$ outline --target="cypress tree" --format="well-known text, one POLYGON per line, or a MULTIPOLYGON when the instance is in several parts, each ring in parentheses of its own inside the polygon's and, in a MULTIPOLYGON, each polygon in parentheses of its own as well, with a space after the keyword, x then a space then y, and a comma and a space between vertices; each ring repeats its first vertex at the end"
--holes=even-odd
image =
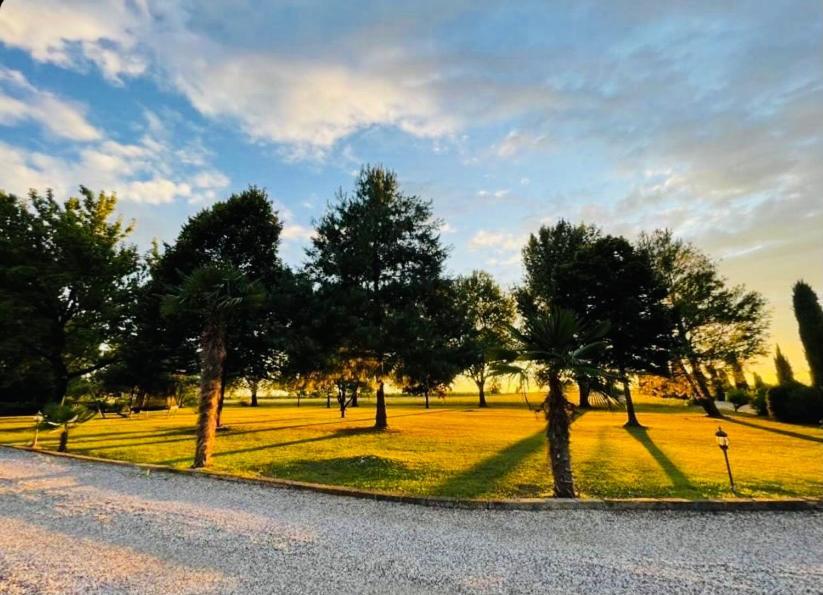
POLYGON ((800 336, 808 363, 813 387, 823 387, 823 310, 816 294, 810 286, 803 281, 798 281, 793 287, 793 306, 799 329, 800 336))
POLYGON ((790 363, 782 353, 778 345, 777 347, 774 361, 776 369, 778 385, 783 386, 793 384, 796 382, 794 376, 793 370, 790 363))

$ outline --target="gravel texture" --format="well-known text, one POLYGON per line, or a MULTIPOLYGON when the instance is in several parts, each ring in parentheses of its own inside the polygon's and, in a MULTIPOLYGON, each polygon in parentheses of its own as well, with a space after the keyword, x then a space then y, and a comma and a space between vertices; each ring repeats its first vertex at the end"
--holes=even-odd
POLYGON ((142 593, 525 592, 697 593, 714 592, 823 592, 823 513, 803 512, 721 513, 573 511, 493 511, 442 509, 354 499, 190 476, 141 471, 0 448, 0 593, 142 593))

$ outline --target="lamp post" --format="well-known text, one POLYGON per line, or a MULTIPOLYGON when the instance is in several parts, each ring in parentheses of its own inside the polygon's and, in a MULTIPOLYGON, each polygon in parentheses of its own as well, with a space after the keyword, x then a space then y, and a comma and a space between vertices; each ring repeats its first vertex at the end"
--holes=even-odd
POLYGON ((43 421, 45 419, 41 411, 38 411, 33 418, 35 423, 34 432, 34 437, 33 441, 31 445, 32 448, 37 448, 39 428, 40 425, 43 421))
POLYGON ((735 487, 728 456, 729 441, 727 433, 721 429, 723 428, 718 425, 718 429, 715 433, 716 440, 719 447, 723 453, 728 474, 732 493, 736 495, 735 487))

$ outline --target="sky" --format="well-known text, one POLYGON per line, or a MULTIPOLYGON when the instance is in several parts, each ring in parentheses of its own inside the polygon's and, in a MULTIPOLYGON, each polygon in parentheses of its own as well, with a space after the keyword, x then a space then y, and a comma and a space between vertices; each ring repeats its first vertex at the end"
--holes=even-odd
POLYGON ((187 216, 252 184, 266 188, 285 221, 282 250, 286 262, 299 267, 315 221, 339 189, 349 190, 362 164, 382 164, 396 171, 405 191, 432 200, 445 244, 451 245, 450 273, 486 269, 508 286, 521 279, 520 250, 529 234, 562 218, 600 225, 605 232, 635 237, 641 231, 667 227, 715 257, 729 280, 762 292, 769 301, 773 318, 771 344, 779 343, 802 377, 807 369, 791 308, 791 285, 801 277, 823 294, 823 4, 818 0, 729 2, 618 0, 608 2, 368 1, 332 1, 57 0, 6 0, 0 8, 0 189, 17 194, 51 187, 59 198, 71 196, 80 184, 117 193, 124 218, 136 220, 135 242, 146 249, 153 238, 171 242, 187 216))

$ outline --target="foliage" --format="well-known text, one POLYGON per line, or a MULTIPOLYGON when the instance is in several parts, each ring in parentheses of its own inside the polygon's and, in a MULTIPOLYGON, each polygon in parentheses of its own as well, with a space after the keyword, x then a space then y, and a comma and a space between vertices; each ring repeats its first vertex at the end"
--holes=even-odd
POLYGON ((63 401, 70 381, 104 367, 117 360, 118 350, 128 335, 132 320, 135 290, 139 272, 137 253, 134 248, 122 244, 132 229, 119 220, 111 221, 116 205, 115 195, 96 194, 82 186, 79 195, 60 203, 49 190, 44 196, 32 191, 27 200, 0 192, 0 366, 0 378, 18 383, 46 372, 34 385, 41 387, 34 399, 41 404, 48 400, 63 401))
POLYGON ((752 394, 748 390, 740 388, 734 388, 729 390, 726 396, 727 401, 733 405, 735 411, 738 411, 742 406, 750 404, 752 399, 752 394))
POLYGON ((376 427, 386 428, 384 381, 397 371, 402 362, 404 347, 415 338, 411 331, 420 315, 418 304, 421 297, 431 295, 440 282, 446 253, 439 240, 439 222, 433 217, 431 203, 400 191, 396 174, 380 167, 366 167, 361 170, 352 195, 340 194, 320 221, 309 252, 308 272, 330 307, 337 311, 344 327, 338 348, 356 357, 372 359, 376 362, 377 398, 376 427))
POLYGON ((753 357, 763 354, 768 324, 765 300, 761 295, 742 286, 729 287, 726 280, 719 274, 716 264, 691 244, 675 239, 669 231, 657 231, 652 234, 640 236, 639 248, 648 254, 667 291, 667 302, 671 310, 674 327, 672 355, 676 365, 686 373, 701 396, 700 402, 711 416, 721 416, 714 403, 703 368, 709 365, 721 366, 732 360, 744 362, 753 357))
POLYGON ((750 405, 756 412, 758 416, 764 417, 769 415, 767 397, 769 387, 764 384, 756 387, 750 392, 750 405))
POLYGON ((67 450, 67 446, 70 428, 74 427, 92 419, 96 415, 94 411, 82 405, 76 404, 70 404, 50 403, 45 406, 43 410, 43 420, 40 426, 41 430, 52 430, 56 428, 61 430, 58 452, 64 452, 67 450))
POLYGON ((781 351, 778 345, 776 349, 774 360, 778 385, 782 386, 786 385, 786 386, 795 384, 796 382, 791 364, 781 351))
POLYGON ((767 394, 768 413, 777 420, 790 423, 819 424, 823 419, 823 394, 818 388, 806 386, 798 382, 794 382, 770 388, 767 394))
POLYGON ((469 359, 466 373, 478 387, 480 408, 487 406, 485 395, 486 384, 491 372, 490 366, 495 362, 504 361, 512 358, 509 329, 515 318, 515 304, 513 298, 506 294, 489 274, 483 271, 474 271, 469 275, 458 278, 455 285, 457 298, 470 331, 466 344, 469 359))
POLYGON ((798 281, 793 288, 793 305, 800 336, 808 363, 813 386, 823 389, 823 310, 816 294, 808 284, 802 281, 798 281))

